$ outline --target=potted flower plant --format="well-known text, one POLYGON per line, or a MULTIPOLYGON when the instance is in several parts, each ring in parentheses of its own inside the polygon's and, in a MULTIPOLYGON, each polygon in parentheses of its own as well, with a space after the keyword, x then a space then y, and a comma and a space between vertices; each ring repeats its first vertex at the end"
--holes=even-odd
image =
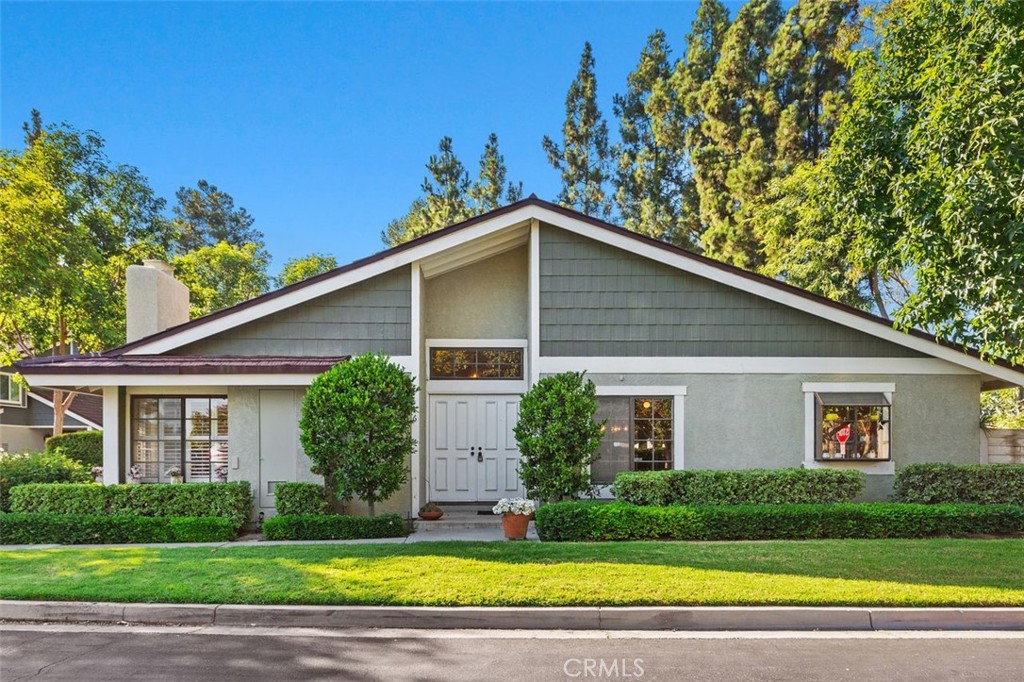
POLYGON ((128 473, 128 482, 132 484, 142 484, 142 471, 140 466, 136 464, 131 466, 128 473))
POLYGON ((534 518, 536 508, 532 500, 521 498, 502 498, 493 508, 493 514, 501 514, 503 531, 507 540, 522 540, 526 538, 530 520, 534 518))
POLYGON ((183 476, 181 467, 177 466, 172 466, 165 471, 165 476, 170 479, 172 484, 179 484, 183 482, 183 476))
POLYGON ((441 507, 437 504, 433 502, 429 502, 421 507, 419 511, 419 518, 425 520, 437 520, 441 518, 444 513, 441 507))
POLYGON ((103 468, 100 466, 95 466, 91 468, 91 473, 95 483, 103 483, 103 468))
POLYGON ((214 468, 214 481, 220 483, 224 483, 228 481, 228 467, 225 465, 221 465, 214 468))

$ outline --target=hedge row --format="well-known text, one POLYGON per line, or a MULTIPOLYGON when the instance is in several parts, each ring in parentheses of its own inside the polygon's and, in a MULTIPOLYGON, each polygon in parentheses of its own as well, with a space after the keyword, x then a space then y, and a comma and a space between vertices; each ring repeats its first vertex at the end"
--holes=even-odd
POLYGON ((87 544, 193 542, 224 542, 233 540, 236 535, 229 519, 215 517, 152 517, 120 515, 52 514, 48 513, 2 513, 0 517, 0 544, 87 544))
POLYGON ((619 503, 581 502, 564 502, 542 506, 537 512, 535 523, 539 536, 546 541, 693 540, 791 540, 841 538, 917 538, 935 536, 1005 535, 1024 533, 1024 507, 1008 505, 928 505, 887 503, 772 505, 727 505, 644 507, 619 503))
POLYGON ((90 484, 33 484, 19 485, 11 490, 11 511, 59 514, 111 515, 131 514, 146 517, 218 517, 228 519, 234 528, 240 528, 250 521, 252 500, 248 481, 221 483, 157 484, 132 485, 128 484, 106 486, 90 484))
POLYGON ((623 472, 616 476, 613 491, 618 500, 637 505, 651 506, 686 505, 783 504, 830 503, 848 502, 861 493, 864 487, 864 475, 857 471, 824 469, 814 470, 793 468, 770 470, 678 470, 651 472, 623 472))
POLYGON ((274 488, 276 510, 278 515, 291 516, 324 514, 329 512, 329 507, 326 501, 323 486, 315 483, 289 482, 279 484, 274 488))
POLYGON ((0 511, 8 511, 10 507, 10 491, 16 486, 32 483, 83 482, 92 481, 93 477, 89 469, 80 463, 66 456, 62 453, 37 452, 18 454, 0 454, 0 511))
POLYGON ((944 503, 1005 504, 1024 505, 1024 465, 1015 464, 956 465, 952 464, 913 464, 897 470, 894 481, 894 499, 899 502, 933 504, 944 503))
POLYGON ((53 436, 45 441, 45 452, 60 452, 72 459, 81 463, 89 468, 103 465, 102 431, 80 431, 53 436))
POLYGON ((369 517, 325 514, 276 516, 266 519, 263 526, 264 535, 269 540, 311 540, 362 539, 400 537, 407 534, 404 520, 398 514, 387 514, 369 517))

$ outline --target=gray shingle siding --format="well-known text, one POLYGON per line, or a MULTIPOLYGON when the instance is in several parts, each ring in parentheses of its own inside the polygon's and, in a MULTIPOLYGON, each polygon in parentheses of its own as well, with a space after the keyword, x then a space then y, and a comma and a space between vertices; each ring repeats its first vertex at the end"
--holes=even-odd
POLYGON ((392 355, 411 355, 411 274, 409 266, 405 266, 224 332, 172 351, 177 355, 253 355, 324 356, 380 352, 392 355))
POLYGON ((667 265, 545 224, 540 231, 540 351, 543 356, 566 357, 620 356, 851 357, 925 357, 920 353, 772 301, 684 272, 667 265))

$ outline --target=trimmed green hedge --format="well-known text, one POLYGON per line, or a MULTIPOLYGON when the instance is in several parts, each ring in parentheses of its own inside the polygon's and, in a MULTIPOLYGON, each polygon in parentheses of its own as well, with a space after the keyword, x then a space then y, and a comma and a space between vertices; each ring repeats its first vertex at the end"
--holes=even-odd
POLYGON ((315 483, 290 482, 278 484, 274 490, 276 511, 278 515, 289 516, 325 514, 330 511, 325 495, 323 486, 315 483))
POLYGON ((125 515, 105 515, 26 513, 2 513, 0 517, 0 544, 92 544, 190 542, 224 542, 233 540, 236 535, 229 519, 215 517, 152 517, 125 515))
POLYGON ((218 517, 228 519, 234 528, 240 528, 250 521, 252 500, 248 481, 221 483, 157 484, 126 484, 105 486, 88 484, 33 484, 17 486, 11 490, 11 511, 59 514, 115 515, 129 514, 145 517, 218 517))
POLYGON ((0 511, 10 511, 10 491, 16 486, 35 483, 76 482, 82 483, 93 480, 93 476, 87 467, 61 453, 38 452, 18 454, 0 454, 0 511))
POLYGON ((45 452, 60 452, 72 459, 81 463, 89 468, 103 465, 102 431, 80 431, 67 433, 47 439, 45 445, 45 452))
POLYGON ((1005 535, 1024 533, 1024 507, 1008 505, 927 505, 890 503, 770 505, 724 505, 647 507, 618 503, 582 502, 564 502, 542 506, 536 513, 536 528, 541 539, 547 541, 698 540, 787 540, 855 538, 916 538, 938 536, 1005 535))
POLYGON ((678 470, 651 472, 622 472, 616 476, 613 491, 617 499, 627 503, 646 506, 690 505, 780 504, 831 503, 848 502, 861 493, 864 487, 864 475, 858 471, 825 469, 813 470, 793 468, 789 469, 715 470, 678 470))
POLYGON ((386 514, 375 516, 359 516, 320 514, 313 515, 279 516, 271 517, 264 522, 263 531, 268 540, 313 540, 362 539, 400 537, 407 534, 404 520, 398 514, 386 514))
POLYGON ((894 499, 899 502, 932 504, 945 503, 1001 504, 1024 505, 1024 464, 989 464, 965 465, 928 463, 910 465, 897 470, 894 481, 894 499))

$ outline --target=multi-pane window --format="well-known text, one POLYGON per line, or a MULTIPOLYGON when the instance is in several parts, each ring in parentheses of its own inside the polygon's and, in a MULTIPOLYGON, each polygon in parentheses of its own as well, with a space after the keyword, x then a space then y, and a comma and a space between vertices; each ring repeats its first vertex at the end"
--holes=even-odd
POLYGON ((132 444, 131 463, 140 467, 143 482, 169 482, 172 477, 168 472, 176 468, 187 482, 226 481, 228 470, 228 400, 222 396, 193 397, 137 396, 132 399, 132 444))
POLYGON ((819 393, 815 395, 817 432, 815 456, 819 460, 891 460, 890 450, 891 436, 891 407, 885 395, 880 393, 819 393))
POLYGON ((23 405, 23 393, 21 385, 16 382, 13 375, 9 374, 0 374, 0 404, 15 405, 19 406, 23 405))
POLYGON ((605 421, 598 459, 592 466, 592 479, 596 484, 612 484, 617 473, 630 470, 649 471, 672 469, 673 464, 673 400, 669 397, 603 397, 598 397, 598 409, 594 417, 599 421, 605 421))
POLYGON ((430 379, 435 380, 488 380, 522 380, 524 377, 523 348, 467 348, 439 347, 430 349, 430 379))

